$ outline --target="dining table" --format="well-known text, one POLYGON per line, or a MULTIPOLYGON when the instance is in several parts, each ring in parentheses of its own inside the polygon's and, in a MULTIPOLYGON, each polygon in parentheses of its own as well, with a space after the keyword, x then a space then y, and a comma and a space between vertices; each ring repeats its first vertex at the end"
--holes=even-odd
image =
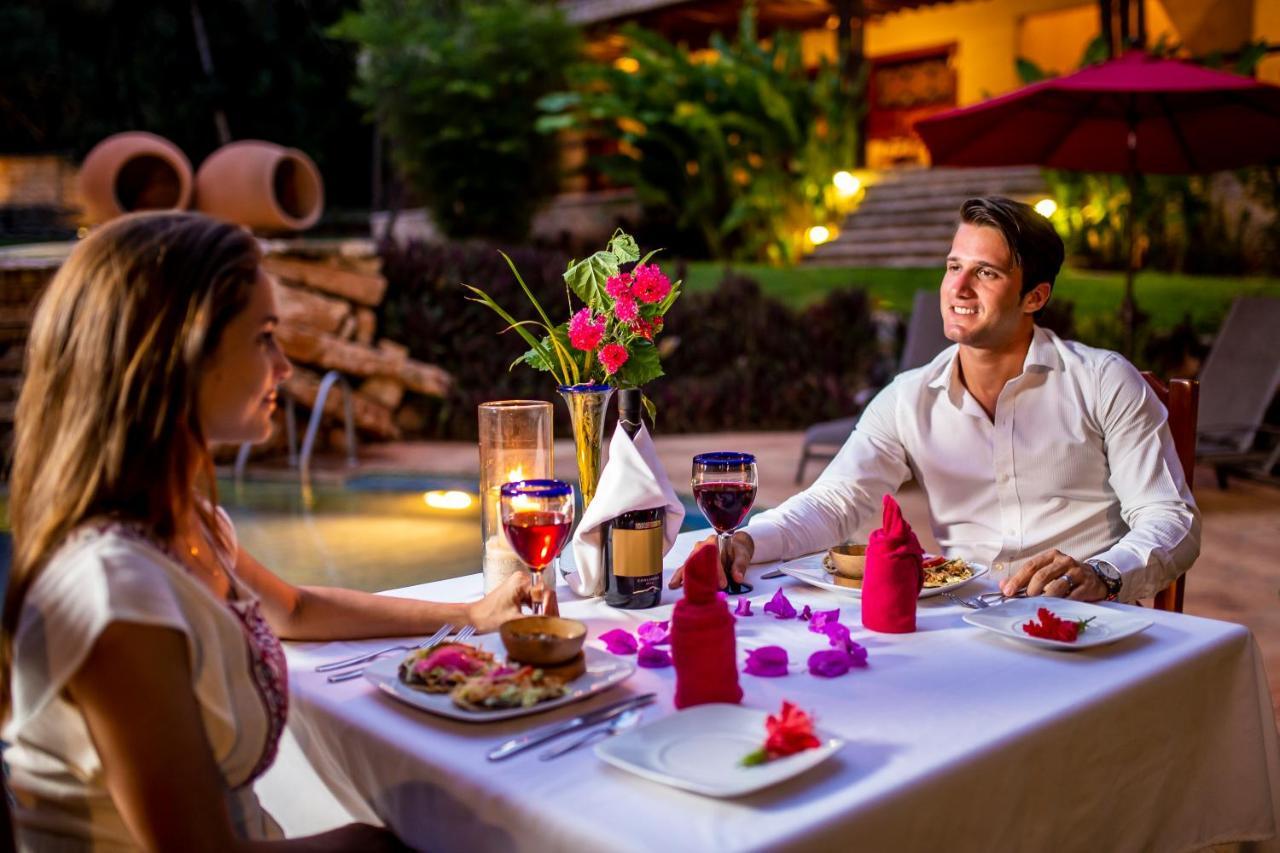
MULTIPOLYGON (((1279 849, 1280 761, 1275 720, 1259 647, 1243 625, 1112 602, 1099 606, 1150 620, 1149 628, 1112 644, 1070 651, 1042 648, 964 622, 969 609, 943 597, 921 598, 913 633, 881 634, 863 628, 857 594, 820 589, 786 575, 762 580, 767 565, 752 568, 751 615, 737 615, 735 629, 743 706, 776 714, 785 700, 812 715, 820 732, 844 741, 838 752, 799 775, 745 796, 713 797, 670 786, 607 764, 588 746, 547 762, 536 748, 496 762, 485 757, 495 745, 526 732, 641 693, 656 693, 636 730, 674 716, 675 668, 639 668, 625 681, 579 702, 504 721, 465 722, 434 715, 395 699, 363 678, 331 684, 316 665, 385 645, 387 640, 286 644, 290 689, 289 724, 275 764, 257 784, 260 799, 292 837, 356 820, 385 824, 413 849, 475 851, 888 851, 1190 851, 1230 842, 1252 842, 1260 849, 1279 849), (780 588, 797 609, 834 610, 867 652, 867 663, 833 679, 813 675, 803 663, 828 642, 799 619, 780 619, 762 609, 780 588), (760 677, 740 671, 748 650, 774 645, 786 648, 791 665, 782 677, 760 677)), ((606 654, 599 638, 605 631, 669 619, 682 591, 664 589, 661 606, 643 610, 614 609, 601 598, 577 598, 561 585, 559 611, 588 625, 587 646, 606 654)), ((475 600, 483 590, 478 573, 386 593, 442 601, 475 600)), ((663 559, 668 577, 705 533, 686 532, 663 559)), ((968 595, 996 589, 990 577, 977 577, 958 591, 968 595)))

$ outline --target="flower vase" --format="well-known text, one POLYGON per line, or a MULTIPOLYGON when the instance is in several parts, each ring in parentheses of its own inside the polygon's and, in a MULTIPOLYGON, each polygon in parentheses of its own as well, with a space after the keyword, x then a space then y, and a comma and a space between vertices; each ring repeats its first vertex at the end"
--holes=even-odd
POLYGON ((569 408, 575 444, 575 452, 579 476, 579 490, 582 496, 584 512, 593 498, 601 470, 601 455, 605 415, 613 390, 611 386, 600 384, 580 384, 571 386, 560 386, 558 390, 569 408))

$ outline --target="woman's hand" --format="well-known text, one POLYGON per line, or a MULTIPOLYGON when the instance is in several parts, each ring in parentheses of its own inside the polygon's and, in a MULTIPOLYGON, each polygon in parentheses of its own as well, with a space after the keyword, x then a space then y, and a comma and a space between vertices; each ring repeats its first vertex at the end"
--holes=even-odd
MULTIPOLYGON (((468 606, 468 621, 482 633, 496 630, 502 623, 523 616, 522 605, 533 605, 533 592, 529 577, 526 572, 517 572, 508 578, 479 601, 468 606)), ((544 584, 541 591, 543 615, 558 615, 558 605, 554 588, 544 584)))

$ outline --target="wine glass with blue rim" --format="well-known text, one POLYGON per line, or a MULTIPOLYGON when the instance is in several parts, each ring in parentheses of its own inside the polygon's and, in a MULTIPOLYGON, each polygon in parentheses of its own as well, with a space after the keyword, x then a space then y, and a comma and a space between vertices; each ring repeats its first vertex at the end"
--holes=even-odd
POLYGON ((575 515, 574 494, 572 486, 560 480, 534 479, 509 482, 500 487, 500 511, 503 528, 511 547, 532 574, 532 612, 536 615, 542 614, 543 586, 543 572, 558 556, 569 538, 575 515))

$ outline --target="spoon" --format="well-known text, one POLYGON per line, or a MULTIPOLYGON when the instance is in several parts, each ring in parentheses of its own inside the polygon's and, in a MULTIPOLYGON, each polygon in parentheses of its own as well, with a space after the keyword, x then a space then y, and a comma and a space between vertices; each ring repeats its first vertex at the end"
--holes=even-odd
POLYGON ((622 713, 608 725, 589 732, 574 740, 541 753, 539 759, 545 761, 556 758, 592 741, 604 739, 632 727, 642 719, 644 709, 634 708, 622 713))

